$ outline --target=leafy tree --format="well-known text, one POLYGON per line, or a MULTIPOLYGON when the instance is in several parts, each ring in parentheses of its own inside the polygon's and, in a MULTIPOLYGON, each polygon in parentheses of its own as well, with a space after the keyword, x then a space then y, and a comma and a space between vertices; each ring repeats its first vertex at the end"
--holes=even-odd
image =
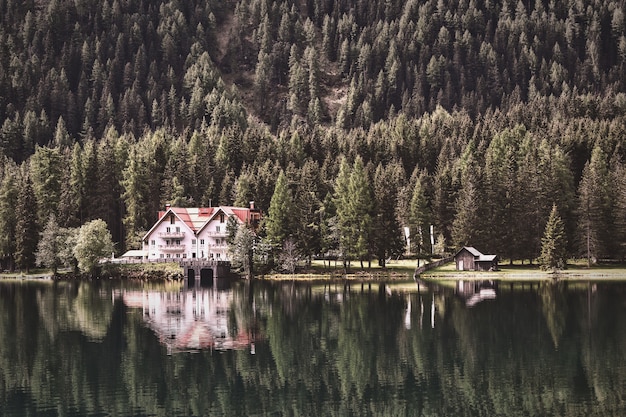
POLYGON ((281 268, 291 274, 295 273, 300 255, 296 243, 294 239, 290 237, 284 243, 281 251, 279 255, 278 262, 281 268))
POLYGON ((91 221, 80 227, 74 249, 74 255, 78 262, 78 267, 81 272, 89 274, 93 276, 98 271, 101 259, 110 257, 114 250, 114 247, 111 235, 105 222, 101 219, 97 219, 91 221))
POLYGON ((541 254, 539 261, 542 269, 561 269, 565 267, 567 258, 566 252, 567 246, 564 224, 558 212, 556 204, 554 204, 547 223, 543 237, 541 241, 542 245, 541 254))

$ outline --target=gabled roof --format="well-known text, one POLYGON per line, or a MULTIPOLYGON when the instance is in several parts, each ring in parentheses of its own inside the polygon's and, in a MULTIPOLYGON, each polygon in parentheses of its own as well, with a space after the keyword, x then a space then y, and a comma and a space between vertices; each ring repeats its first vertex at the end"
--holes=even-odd
POLYGON ((465 249, 469 252, 474 256, 479 257, 483 255, 482 253, 473 247, 465 247, 460 250, 465 249))
POLYGON ((168 210, 159 212, 159 219, 145 235, 144 234, 143 240, 145 240, 154 230, 158 225, 167 220, 168 216, 167 215, 171 213, 175 215, 178 219, 186 225, 192 233, 195 233, 194 224, 192 218, 187 211, 189 209, 180 208, 168 208, 168 210))
POLYGON ((239 220, 240 224, 244 223, 249 222, 250 218, 250 209, 246 208, 235 207, 225 206, 220 206, 213 209, 215 209, 212 213, 204 223, 197 231, 197 234, 212 221, 220 212, 224 213, 227 217, 235 216, 239 220))
POLYGON ((144 237, 144 241, 161 222, 166 220, 168 214, 172 213, 182 222, 188 227, 190 231, 196 234, 200 231, 221 212, 230 217, 234 215, 242 223, 250 222, 250 209, 246 208, 225 206, 217 207, 197 207, 193 208, 171 207, 164 211, 160 211, 158 215, 158 220, 144 237))
POLYGON ((470 247, 466 246, 462 248, 455 254, 455 257, 464 250, 466 250, 475 257, 477 261, 482 262, 492 262, 496 260, 497 259, 497 255, 487 255, 483 254, 479 251, 473 247, 470 247))

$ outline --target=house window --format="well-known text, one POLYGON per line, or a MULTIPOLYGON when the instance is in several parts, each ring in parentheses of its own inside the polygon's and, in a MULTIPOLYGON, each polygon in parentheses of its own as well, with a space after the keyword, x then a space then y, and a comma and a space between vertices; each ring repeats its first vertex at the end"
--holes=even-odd
POLYGON ((191 245, 196 245, 196 240, 194 239, 192 239, 191 243, 193 244, 191 245))
POLYGON ((168 254, 170 253, 166 254, 166 258, 170 258, 170 254, 168 254))
POLYGON ((171 228, 170 227, 166 227, 166 233, 170 233, 171 232, 171 228))
POLYGON ((176 256, 176 258, 180 258, 180 254, 177 253, 176 256))
POLYGON ((216 257, 218 260, 221 259, 221 255, 222 254, 218 253, 217 252, 216 257))
POLYGON ((155 246, 156 244, 155 240, 151 240, 151 246, 155 246))
POLYGON ((221 245, 221 239, 216 239, 216 245, 219 245, 217 246, 221 245))
POLYGON ((164 258, 164 254, 160 254, 160 258, 164 258))
POLYGON ((170 217, 170 222, 171 224, 175 224, 175 216, 172 214, 170 217))
POLYGON ((170 246, 168 245, 170 245, 170 240, 168 239, 166 239, 166 245, 170 246))
POLYGON ((176 227, 176 232, 179 233, 180 231, 180 227, 176 227))
POLYGON ((216 232, 219 233, 221 229, 220 226, 216 226, 216 232))
POLYGON ((183 255, 183 258, 187 258, 187 254, 185 252, 183 255))
POLYGON ((200 245, 204 245, 205 243, 204 239, 201 239, 200 241, 200 245))
POLYGON ((225 221, 225 217, 224 213, 221 213, 220 216, 220 223, 224 223, 225 221))

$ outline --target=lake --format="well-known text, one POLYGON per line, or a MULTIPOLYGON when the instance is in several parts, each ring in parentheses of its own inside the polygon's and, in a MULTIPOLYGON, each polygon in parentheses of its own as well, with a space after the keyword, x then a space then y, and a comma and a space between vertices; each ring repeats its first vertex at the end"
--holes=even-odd
POLYGON ((364 416, 621 416, 626 414, 626 283, 486 284, 470 283, 440 287, 414 283, 328 284, 258 281, 189 288, 174 284, 135 284, 124 282, 36 282, 0 281, 0 416, 184 416, 225 415, 248 416, 364 416))

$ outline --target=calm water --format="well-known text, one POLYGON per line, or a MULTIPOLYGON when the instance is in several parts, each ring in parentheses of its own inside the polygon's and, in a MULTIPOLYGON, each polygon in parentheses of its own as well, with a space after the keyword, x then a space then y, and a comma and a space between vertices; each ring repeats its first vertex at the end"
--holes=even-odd
POLYGON ((253 283, 238 283, 229 288, 197 288, 189 291, 176 287, 99 283, 38 283, 0 282, 0 416, 181 416, 196 415, 345 416, 349 415, 418 416, 626 416, 626 284, 524 285, 477 289, 473 284, 454 289, 416 287, 416 283, 386 286, 338 286, 253 283))

